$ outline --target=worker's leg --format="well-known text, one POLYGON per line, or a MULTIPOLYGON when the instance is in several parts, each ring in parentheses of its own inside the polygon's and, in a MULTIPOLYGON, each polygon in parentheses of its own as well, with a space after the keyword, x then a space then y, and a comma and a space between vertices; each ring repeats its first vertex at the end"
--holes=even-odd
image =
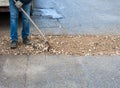
MULTIPOLYGON (((28 37, 30 33, 30 24, 29 19, 24 15, 26 14, 22 13, 22 27, 23 25, 22 32, 22 36, 23 40, 27 38, 28 38, 28 37)), ((30 10, 31 4, 29 3, 30 4, 23 5, 23 8, 28 15, 30 16, 30 10)))
POLYGON ((18 36, 17 32, 18 26, 18 19, 19 11, 16 7, 13 1, 14 0, 9 0, 10 8, 9 6, 10 10, 10 36, 12 41, 18 41, 18 36))

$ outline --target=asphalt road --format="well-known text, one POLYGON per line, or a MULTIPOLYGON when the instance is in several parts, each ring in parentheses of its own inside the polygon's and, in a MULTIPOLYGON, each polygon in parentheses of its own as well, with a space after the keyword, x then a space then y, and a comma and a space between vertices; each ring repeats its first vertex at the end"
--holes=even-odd
MULTIPOLYGON (((37 8, 37 12, 38 16, 35 15, 32 17, 33 19, 43 32, 53 34, 120 34, 120 5, 119 0, 89 0, 91 1, 85 0, 43 0, 35 0, 34 2, 35 4, 33 14, 35 14, 37 8), (60 15, 64 17, 62 18, 55 18, 57 14, 57 16, 60 15), (40 15, 41 13, 42 15, 42 16, 40 15)), ((3 19, 8 20, 8 18, 4 18, 3 14, 0 13, 1 15, 0 17, 3 19)), ((6 23, 2 23, 2 20, 0 23, 0 26, 2 26, 6 25, 6 23)), ((31 27, 31 30, 35 28, 31 27)), ((8 25, 8 22, 7 23, 8 25)))
MULTIPOLYGON (((44 1, 40 0, 36 0, 35 3, 36 7, 34 8, 40 9, 38 8, 47 9, 51 9, 51 8, 55 10, 64 17, 61 19, 57 19, 55 20, 43 18, 43 19, 39 18, 36 20, 38 24, 42 29, 43 30, 51 32, 58 34, 62 33, 62 32, 70 34, 120 34, 120 5, 119 0, 89 0, 91 1, 85 0, 48 0, 44 1), (41 19, 41 21, 39 20, 41 19)), ((46 14, 48 14, 47 12, 46 14)))
MULTIPOLYGON (((120 34, 120 5, 119 0, 89 0, 91 1, 85 0, 45 0, 47 1, 39 0, 34 0, 35 4, 34 9, 38 9, 37 13, 38 15, 39 16, 35 16, 35 15, 32 17, 33 19, 43 32, 51 34, 89 34, 120 34), (63 16, 63 18, 61 19, 52 19, 50 15, 56 16, 54 15, 57 13, 63 16), (42 13, 43 10, 45 16, 40 16, 40 13, 42 13), (52 12, 50 11, 53 10, 52 12), (42 11, 41 10, 42 8, 42 11)), ((4 23, 2 20, 0 23, 0 27, 5 25, 6 23, 8 24, 8 22, 5 21, 9 19, 10 18, 7 18, 0 13, 2 19, 4 19, 4 23), (3 17, 5 18, 2 18, 3 17)), ((33 29, 35 28, 31 27, 31 30, 34 31, 33 29)), ((32 12, 35 13, 35 11, 32 12)))

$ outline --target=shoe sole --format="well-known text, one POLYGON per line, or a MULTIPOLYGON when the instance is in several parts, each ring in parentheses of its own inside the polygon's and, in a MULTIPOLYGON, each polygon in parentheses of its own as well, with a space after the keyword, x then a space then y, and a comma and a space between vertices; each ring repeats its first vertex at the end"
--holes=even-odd
POLYGON ((11 49, 16 49, 18 47, 11 47, 11 49))
POLYGON ((31 43, 27 43, 23 42, 23 44, 27 45, 31 45, 31 43))

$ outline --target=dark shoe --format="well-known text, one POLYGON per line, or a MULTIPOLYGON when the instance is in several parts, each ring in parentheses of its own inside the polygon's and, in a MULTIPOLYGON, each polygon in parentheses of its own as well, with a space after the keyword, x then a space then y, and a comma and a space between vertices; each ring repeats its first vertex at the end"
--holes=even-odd
POLYGON ((16 49, 18 44, 18 42, 16 41, 12 41, 11 43, 11 47, 10 45, 11 49, 16 49))
POLYGON ((25 39, 23 39, 23 43, 26 45, 31 45, 31 43, 29 39, 27 38, 25 39))

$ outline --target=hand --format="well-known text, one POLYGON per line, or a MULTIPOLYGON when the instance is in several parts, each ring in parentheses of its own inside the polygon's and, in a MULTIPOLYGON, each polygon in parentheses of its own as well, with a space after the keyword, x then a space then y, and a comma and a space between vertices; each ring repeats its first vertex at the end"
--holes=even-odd
POLYGON ((15 6, 19 9, 22 7, 23 3, 18 0, 18 1, 15 2, 15 6))

